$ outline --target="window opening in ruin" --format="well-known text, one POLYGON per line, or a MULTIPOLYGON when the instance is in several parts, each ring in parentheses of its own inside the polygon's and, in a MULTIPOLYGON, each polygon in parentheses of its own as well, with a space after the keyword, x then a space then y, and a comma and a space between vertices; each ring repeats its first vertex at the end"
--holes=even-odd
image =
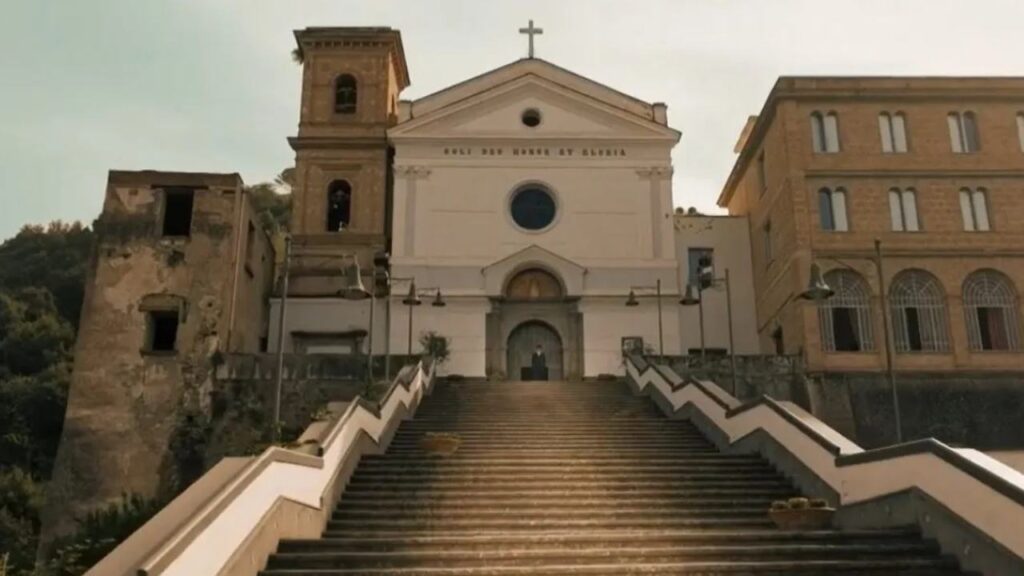
POLYGON ((190 236, 193 208, 194 190, 169 190, 165 194, 164 214, 162 232, 163 236, 190 236))
POLYGON ((176 350, 176 340, 179 323, 178 312, 173 310, 168 310, 164 311, 152 311, 148 313, 148 341, 146 349, 153 352, 172 352, 176 350))

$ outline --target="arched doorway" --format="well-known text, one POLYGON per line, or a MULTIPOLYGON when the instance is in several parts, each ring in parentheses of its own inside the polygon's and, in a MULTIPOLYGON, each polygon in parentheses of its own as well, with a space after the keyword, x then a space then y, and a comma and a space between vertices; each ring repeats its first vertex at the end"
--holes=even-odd
POLYGON ((562 341, 556 330, 546 323, 539 321, 527 321, 517 326, 509 335, 507 346, 507 365, 509 369, 509 378, 514 379, 521 379, 523 375, 523 368, 531 367, 532 357, 538 345, 542 347, 545 354, 549 380, 560 380, 564 378, 562 341))

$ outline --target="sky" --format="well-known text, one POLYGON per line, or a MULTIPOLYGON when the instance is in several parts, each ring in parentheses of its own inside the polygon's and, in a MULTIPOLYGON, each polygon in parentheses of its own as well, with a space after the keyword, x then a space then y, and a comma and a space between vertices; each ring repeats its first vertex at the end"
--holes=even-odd
POLYGON ((91 222, 100 211, 108 169, 151 169, 240 173, 248 184, 266 181, 294 162, 285 138, 296 133, 301 70, 290 58, 294 29, 310 26, 389 26, 401 30, 413 84, 401 97, 414 99, 525 56, 527 39, 517 33, 532 18, 545 33, 537 38, 537 56, 646 101, 668 103, 670 125, 683 132, 674 157, 674 204, 715 213, 715 201, 734 161, 733 147, 747 117, 758 112, 779 75, 1024 75, 1024 0, 279 0, 3 0, 0 9, 0 239, 13 235, 22 225, 59 219, 91 222))

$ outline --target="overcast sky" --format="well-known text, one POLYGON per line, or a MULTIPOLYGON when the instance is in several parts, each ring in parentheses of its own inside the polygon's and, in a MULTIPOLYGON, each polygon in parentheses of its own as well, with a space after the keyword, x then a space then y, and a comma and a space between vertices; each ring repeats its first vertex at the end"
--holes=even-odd
POLYGON ((416 98, 526 55, 526 41, 516 31, 532 17, 545 33, 537 39, 538 56, 639 98, 668 103, 670 124, 684 133, 675 151, 675 204, 710 211, 733 162, 733 146, 747 116, 757 112, 778 75, 1024 75, 1024 0, 615 0, 1 0, 0 31, 0 239, 12 235, 22 224, 79 219, 91 222, 100 209, 108 168, 240 172, 248 184, 267 180, 294 161, 285 139, 296 132, 301 69, 290 60, 294 29, 309 26, 390 26, 401 29, 413 83, 402 97, 416 98))

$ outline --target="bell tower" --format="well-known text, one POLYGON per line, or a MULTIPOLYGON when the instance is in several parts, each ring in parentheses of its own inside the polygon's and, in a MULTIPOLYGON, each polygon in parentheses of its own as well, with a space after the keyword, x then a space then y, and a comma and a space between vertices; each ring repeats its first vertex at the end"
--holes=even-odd
MULTIPOLYGON (((301 104, 298 135, 288 140, 296 155, 296 171, 291 220, 291 229, 296 247, 303 252, 335 255, 356 254, 364 270, 369 267, 374 253, 388 249, 389 224, 388 219, 391 192, 391 154, 386 131, 397 122, 399 93, 410 84, 400 33, 388 27, 330 27, 299 30, 294 33, 298 46, 296 53, 303 65, 301 104)), ((332 274, 339 267, 319 265, 304 257, 294 261, 295 280, 293 290, 299 294, 313 296, 334 294, 341 278, 332 274)))

